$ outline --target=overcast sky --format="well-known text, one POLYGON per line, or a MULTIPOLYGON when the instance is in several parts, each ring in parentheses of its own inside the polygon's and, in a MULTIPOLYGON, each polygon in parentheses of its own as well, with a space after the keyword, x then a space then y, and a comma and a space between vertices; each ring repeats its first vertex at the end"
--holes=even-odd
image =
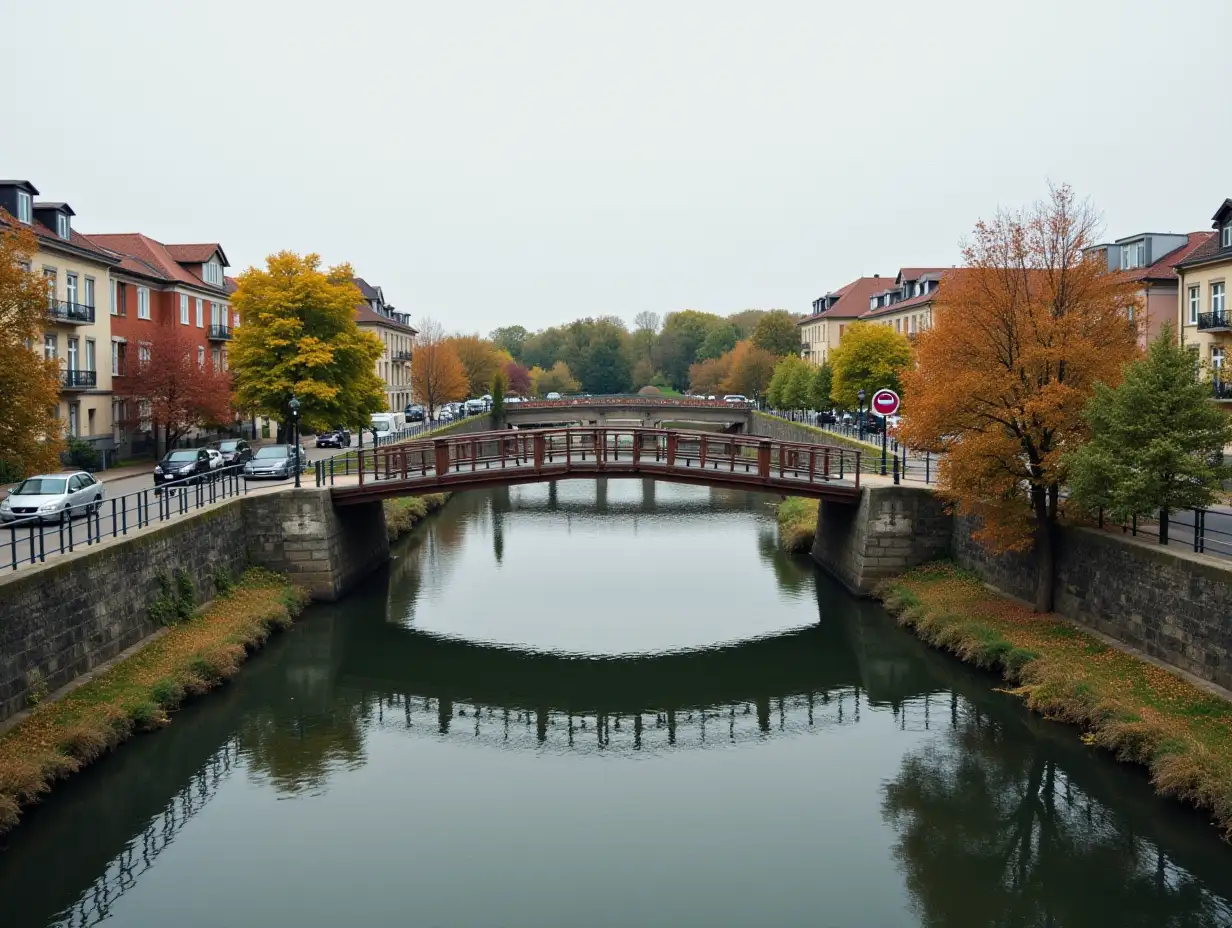
POLYGON ((6 42, 7 103, 0 124, 0 176, 30 179, 45 199, 69 201, 81 232, 142 232, 166 242, 221 241, 236 273, 278 249, 319 252, 328 263, 347 261, 402 311, 438 318, 450 329, 483 332, 512 322, 535 328, 587 315, 694 308, 726 313, 752 307, 807 311, 813 298, 862 274, 958 262, 958 242, 979 216, 1042 196, 1049 179, 1069 182, 1102 210, 1109 239, 1138 232, 1202 230, 1231 188, 1232 3, 1227 0, 1074 2, 732 3, 714 2, 296 2, 57 2, 10 2, 2 15, 6 42))

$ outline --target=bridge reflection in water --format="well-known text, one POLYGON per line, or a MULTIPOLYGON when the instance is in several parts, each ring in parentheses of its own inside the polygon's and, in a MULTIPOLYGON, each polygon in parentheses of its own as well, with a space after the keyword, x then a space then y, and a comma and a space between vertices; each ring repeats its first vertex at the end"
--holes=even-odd
MULTIPOLYGON (((758 530, 757 555, 773 572, 780 594, 809 613, 809 623, 711 647, 605 657, 532 650, 459 638, 420 627, 435 589, 469 584, 477 549, 504 526, 507 545, 530 525, 567 516, 577 529, 610 531, 614 519, 629 530, 658 510, 717 523, 763 508, 765 498, 724 491, 657 493, 628 481, 603 487, 582 483, 460 497, 425 531, 402 546, 390 569, 344 603, 320 608, 251 663, 234 683, 185 711, 162 733, 137 740, 34 810, 0 858, 0 888, 5 928, 48 924, 89 926, 131 909, 128 893, 154 879, 162 856, 193 823, 230 804, 213 798, 261 792, 236 787, 241 778, 287 797, 319 798, 356 767, 388 761, 388 744, 403 739, 471 746, 478 766, 492 750, 575 759, 586 770, 606 761, 694 752, 701 761, 724 749, 757 753, 757 745, 817 737, 883 783, 883 817, 899 840, 891 849, 926 924, 1093 924, 1078 917, 1017 921, 1014 912, 1094 910, 1117 924, 1232 925, 1225 850, 1203 826, 1155 800, 1141 777, 1090 754, 1072 735, 1027 717, 1013 700, 993 692, 987 678, 921 646, 872 604, 851 600, 807 564, 779 553, 769 521, 758 530), (888 771, 858 751, 860 742, 901 739, 888 771), (986 919, 965 918, 978 903, 986 919)), ((820 803, 842 801, 843 788, 819 767, 820 803)))

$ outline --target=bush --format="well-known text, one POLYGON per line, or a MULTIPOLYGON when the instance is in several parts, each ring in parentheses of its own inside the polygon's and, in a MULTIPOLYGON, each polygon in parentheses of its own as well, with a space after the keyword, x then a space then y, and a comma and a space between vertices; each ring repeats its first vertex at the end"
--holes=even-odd
POLYGON ((102 456, 93 445, 75 436, 70 436, 67 441, 67 446, 65 454, 68 464, 75 468, 92 472, 98 470, 102 464, 102 456))

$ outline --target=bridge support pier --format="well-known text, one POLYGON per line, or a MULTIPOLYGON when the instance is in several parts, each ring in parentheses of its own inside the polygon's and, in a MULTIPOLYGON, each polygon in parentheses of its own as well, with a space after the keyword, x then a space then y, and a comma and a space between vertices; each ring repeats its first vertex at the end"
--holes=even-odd
POLYGON ((941 501, 929 489, 901 486, 864 486, 857 504, 823 500, 820 505, 811 557, 856 595, 869 596, 881 580, 897 576, 912 567, 948 555, 951 547, 952 519, 941 501))

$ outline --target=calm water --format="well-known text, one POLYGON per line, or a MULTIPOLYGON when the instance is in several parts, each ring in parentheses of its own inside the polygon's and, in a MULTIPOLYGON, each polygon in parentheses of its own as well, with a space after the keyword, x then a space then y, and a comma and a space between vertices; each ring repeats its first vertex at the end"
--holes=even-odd
POLYGON ((1073 732, 1032 720, 990 680, 922 647, 873 605, 852 600, 809 566, 779 554, 766 497, 633 481, 575 482, 460 496, 424 531, 400 546, 391 567, 342 604, 318 608, 251 662, 237 682, 180 713, 170 729, 138 740, 65 787, 26 820, 0 856, 0 925, 233 926, 1026 926, 1232 926, 1232 852, 1198 816, 1154 799, 1142 776, 1083 749, 1073 732))

